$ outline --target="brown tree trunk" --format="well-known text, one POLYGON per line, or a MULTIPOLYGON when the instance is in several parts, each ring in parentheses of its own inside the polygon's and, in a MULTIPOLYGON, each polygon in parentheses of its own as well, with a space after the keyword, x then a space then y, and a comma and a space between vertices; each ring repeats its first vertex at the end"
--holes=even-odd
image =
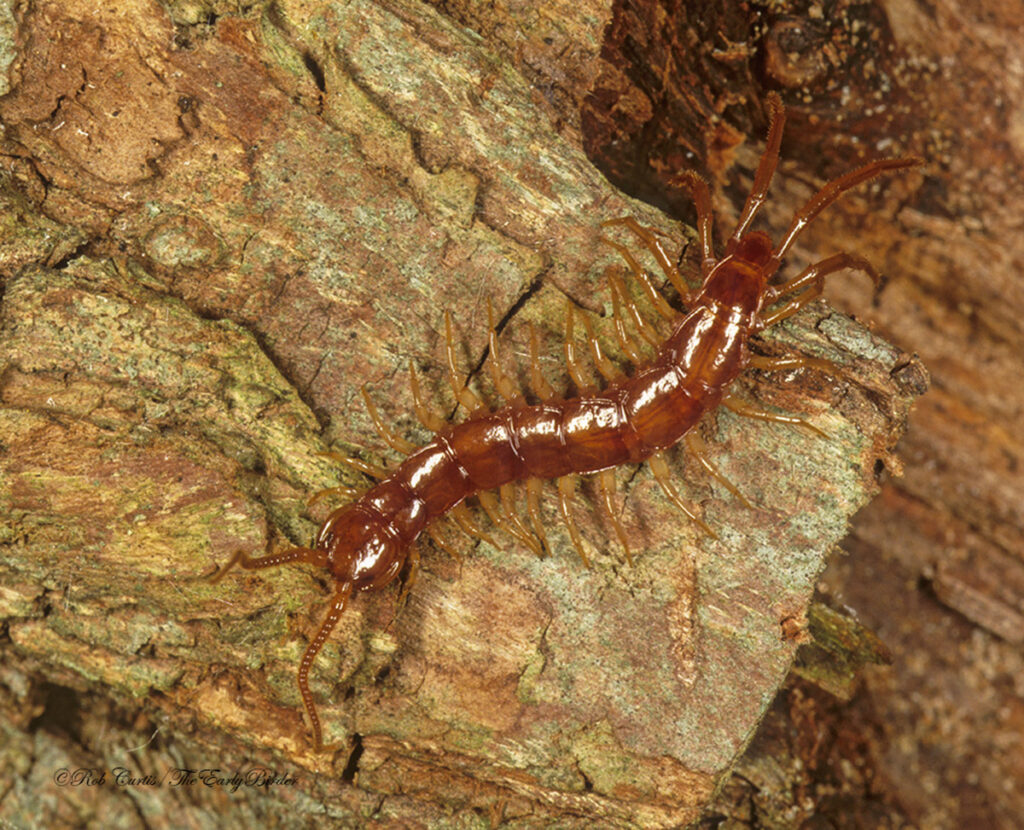
POLYGON ((693 232, 617 192, 584 157, 579 108, 604 67, 598 56, 611 9, 604 3, 541 6, 527 19, 475 20, 484 40, 415 2, 269 3, 237 16, 137 0, 106 9, 87 0, 19 6, 8 23, 7 95, 0 100, 4 136, 0 441, 3 445, 2 725, 8 739, 1 756, 20 782, 0 800, 0 818, 17 823, 81 823, 101 811, 107 824, 179 825, 191 820, 171 811, 213 810, 221 823, 305 824, 327 815, 342 824, 439 824, 478 816, 537 824, 677 826, 694 820, 746 744, 789 669, 825 557, 873 491, 923 377, 917 364, 822 304, 773 331, 759 348, 771 353, 805 352, 837 363, 834 379, 812 372, 744 380, 740 394, 809 418, 830 437, 721 414, 702 425, 717 464, 754 505, 749 507, 676 457, 680 486, 720 537, 711 539, 673 510, 646 470, 618 470, 618 504, 634 545, 635 565, 627 567, 586 483, 577 490, 579 520, 595 566, 585 570, 548 503, 552 555, 540 561, 510 542, 503 551, 481 543, 457 563, 424 543, 421 572, 402 610, 394 590, 358 598, 316 664, 312 686, 335 754, 313 755, 293 678, 300 654, 326 609, 330 578, 307 568, 233 574, 215 586, 203 578, 240 548, 253 554, 308 541, 327 506, 305 507, 316 490, 366 482, 320 454, 331 448, 388 463, 357 393, 365 383, 387 421, 406 438, 422 443, 406 375, 410 360, 446 410, 442 312, 454 312, 462 364, 480 375, 490 300, 518 375, 525 382, 526 322, 538 327, 550 379, 559 376, 564 304, 607 313, 602 273, 622 263, 598 241, 600 221, 631 213, 682 244, 693 232), (181 768, 244 776, 235 798, 231 781, 191 784, 181 768), (59 771, 95 769, 91 788, 59 771), (244 777, 253 767, 273 770, 275 779, 244 777))

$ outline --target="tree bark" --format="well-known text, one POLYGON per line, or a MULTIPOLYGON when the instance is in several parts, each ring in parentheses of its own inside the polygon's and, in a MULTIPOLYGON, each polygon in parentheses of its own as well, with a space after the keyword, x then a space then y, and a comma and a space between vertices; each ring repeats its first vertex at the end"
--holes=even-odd
POLYGON ((828 438, 721 413, 702 426, 717 464, 754 505, 747 507, 677 457, 680 485, 720 538, 709 538, 673 510, 645 470, 618 470, 618 502, 637 555, 627 568, 586 484, 578 490, 579 521, 595 565, 585 570, 547 504, 552 556, 480 544, 458 563, 424 545, 421 573, 402 610, 394 590, 357 598, 315 666, 312 687, 336 754, 313 754, 293 675, 330 595, 328 575, 303 568, 233 574, 215 586, 203 578, 240 548, 252 554, 308 541, 328 506, 305 507, 311 493, 339 484, 366 485, 320 454, 329 448, 389 462, 358 399, 365 383, 388 423, 417 443, 430 437, 415 421, 405 367, 412 361, 444 408, 443 311, 455 313, 460 356, 479 387, 490 301, 518 376, 525 381, 526 322, 537 327, 551 380, 560 364, 564 304, 606 314, 603 271, 622 264, 598 243, 600 221, 631 213, 682 244, 693 232, 613 189, 584 156, 569 93, 594 76, 607 5, 572 6, 559 31, 580 45, 561 92, 545 96, 537 76, 550 60, 543 26, 523 26, 530 44, 518 61, 420 3, 271 3, 236 16, 138 1, 107 10, 85 0, 18 7, 8 28, 13 49, 0 114, 4 128, 2 353, 3 531, 3 759, 21 778, 0 803, 6 821, 83 821, 99 809, 123 826, 181 824, 165 807, 182 791, 182 811, 210 810, 230 824, 273 813, 279 826, 303 825, 325 814, 346 825, 393 822, 439 824, 483 814, 492 823, 675 826, 693 821, 747 742, 789 669, 825 557, 875 487, 924 377, 917 363, 820 303, 772 332, 758 348, 773 353, 803 352, 837 363, 834 379, 811 372, 744 380, 740 393, 809 418, 828 438), (74 786, 57 772, 89 767, 108 776, 94 787, 74 786), (229 781, 192 787, 180 769, 217 770, 229 781), (230 775, 272 769, 277 779, 246 778, 234 798, 230 775))
POLYGON ((731 4, 622 2, 602 46, 603 66, 584 100, 585 145, 621 187, 656 203, 673 204, 672 175, 691 159, 716 185, 721 210, 742 204, 735 169, 752 169, 754 160, 737 142, 759 123, 763 88, 779 90, 789 109, 783 169, 766 207, 772 227, 783 226, 807 192, 793 180, 819 181, 877 156, 917 154, 927 162, 919 172, 853 193, 818 219, 802 240, 796 256, 812 261, 843 248, 869 256, 890 278, 880 303, 872 308, 856 281, 832 280, 826 295, 841 308, 871 319, 880 335, 919 355, 936 382, 917 407, 901 449, 906 475, 885 480, 881 496, 859 513, 843 546, 852 556, 834 562, 820 584, 830 604, 851 608, 891 649, 893 668, 870 670, 848 706, 819 701, 820 690, 794 684, 778 702, 776 725, 767 729, 731 786, 742 793, 735 803, 723 798, 718 816, 787 827, 809 821, 845 823, 854 814, 867 826, 1015 827, 1024 813, 1020 715, 1021 640, 1024 635, 1024 448, 1016 435, 1024 410, 1024 283, 1020 278, 1024 246, 1019 224, 1024 191, 1020 66, 1024 20, 1019 4, 886 2, 731 4), (792 777, 780 787, 777 771, 792 757, 792 777))

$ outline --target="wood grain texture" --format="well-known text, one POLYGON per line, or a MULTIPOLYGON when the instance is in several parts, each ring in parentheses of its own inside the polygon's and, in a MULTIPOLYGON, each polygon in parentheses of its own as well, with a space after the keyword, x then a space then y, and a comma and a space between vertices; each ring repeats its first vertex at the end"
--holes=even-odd
MULTIPOLYGON (((581 509, 582 530, 596 553, 594 570, 584 571, 547 504, 556 551, 548 560, 480 545, 458 565, 432 549, 404 610, 392 591, 358 600, 317 663, 313 680, 328 738, 346 747, 337 757, 312 756, 294 685, 294 667, 327 597, 322 575, 303 569, 235 576, 213 587, 201 578, 234 552, 307 541, 322 516, 304 503, 319 488, 358 481, 317 454, 330 447, 386 460, 357 395, 366 383, 387 421, 419 442, 404 370, 412 359, 444 406, 440 331, 445 307, 457 317, 466 367, 478 368, 485 348, 486 298, 496 305, 522 379, 526 320, 541 330, 550 378, 563 387, 559 346, 565 297, 595 313, 608 312, 600 275, 615 259, 598 241, 598 222, 630 213, 684 241, 690 232, 610 187, 516 64, 421 3, 277 3, 217 19, 140 0, 115 13, 88 3, 38 3, 17 17, 0 116, 4 129, 2 354, 3 528, 3 764, 22 781, 0 801, 0 816, 15 823, 44 814, 76 823, 99 809, 133 827, 129 801, 144 791, 144 822, 160 826, 171 800, 194 817, 303 826, 327 814, 342 824, 398 822, 440 826, 459 821, 674 826, 693 820, 747 741, 789 668, 796 646, 786 627, 802 619, 826 555, 873 490, 918 387, 900 381, 915 364, 843 316, 818 305, 766 338, 768 351, 801 350, 839 363, 835 379, 799 372, 783 381, 753 377, 745 394, 809 418, 831 438, 723 415, 705 426, 717 462, 756 506, 749 510, 700 474, 679 480, 722 538, 706 538, 664 503, 647 471, 619 471, 622 516, 642 553, 633 569, 621 562, 600 519, 581 509), (243 769, 270 767, 293 783, 172 789, 166 776, 176 767, 243 769), (61 787, 56 769, 120 767, 162 783, 61 787)), ((596 5, 576 10, 595 43, 610 10, 596 5)), ((596 495, 584 484, 576 501, 588 509, 596 495)))

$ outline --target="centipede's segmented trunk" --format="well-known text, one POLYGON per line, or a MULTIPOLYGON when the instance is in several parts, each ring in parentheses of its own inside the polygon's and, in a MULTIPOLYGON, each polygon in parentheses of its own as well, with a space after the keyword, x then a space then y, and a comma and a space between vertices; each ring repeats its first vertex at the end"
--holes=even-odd
MULTIPOLYGON (((494 386, 507 403, 490 412, 467 386, 455 363, 455 337, 450 315, 445 316, 449 386, 469 416, 451 425, 429 411, 412 370, 411 381, 417 416, 436 436, 419 449, 385 427, 368 396, 370 415, 388 445, 407 456, 391 473, 340 455, 338 459, 379 480, 376 485, 327 518, 314 545, 253 560, 241 552, 214 576, 218 579, 236 563, 250 570, 301 561, 328 568, 337 582, 331 610, 301 659, 298 686, 312 724, 315 746, 321 747, 321 730, 307 678, 315 657, 354 593, 382 588, 396 577, 408 559, 416 571, 416 542, 425 531, 443 547, 449 547, 430 526, 448 515, 468 535, 492 542, 464 507, 465 500, 476 497, 495 526, 539 554, 546 545, 539 505, 543 481, 556 480, 560 512, 585 565, 590 561, 572 516, 572 475, 597 474, 601 493, 601 507, 630 561, 630 542, 613 506, 614 468, 646 461, 669 499, 710 535, 712 531, 676 492, 660 452, 684 439, 690 455, 746 504, 744 497, 714 466, 692 428, 721 404, 742 415, 816 429, 801 418, 768 412, 728 395, 729 386, 747 366, 768 370, 803 368, 828 369, 828 363, 798 356, 775 358, 753 356, 747 347, 752 336, 795 313, 821 295, 825 276, 847 268, 864 271, 878 284, 879 276, 862 257, 837 253, 780 284, 769 284, 798 233, 821 211, 849 189, 884 172, 918 165, 917 159, 886 159, 861 167, 822 187, 799 212, 778 247, 763 232, 747 230, 765 197, 777 163, 784 119, 781 101, 773 94, 767 100, 772 115, 767 148, 758 167, 751 194, 720 259, 714 254, 710 193, 706 181, 691 173, 681 174, 679 183, 691 189, 697 209, 703 280, 698 288, 686 284, 654 232, 629 217, 608 221, 633 233, 681 298, 685 311, 677 311, 660 292, 629 246, 607 240, 620 252, 658 315, 672 327, 664 340, 640 312, 619 275, 608 274, 616 338, 636 369, 624 376, 607 360, 584 317, 595 362, 608 385, 601 391, 561 399, 540 373, 536 337, 531 333, 531 392, 524 396, 501 367, 498 337, 491 315, 489 370, 494 386), (514 509, 516 482, 525 482, 530 529, 514 509), (644 360, 641 341, 655 347, 654 359, 644 360)), ((577 388, 584 388, 573 338, 574 310, 569 305, 565 351, 567 369, 577 388)), ((356 495, 344 487, 320 495, 356 495)))

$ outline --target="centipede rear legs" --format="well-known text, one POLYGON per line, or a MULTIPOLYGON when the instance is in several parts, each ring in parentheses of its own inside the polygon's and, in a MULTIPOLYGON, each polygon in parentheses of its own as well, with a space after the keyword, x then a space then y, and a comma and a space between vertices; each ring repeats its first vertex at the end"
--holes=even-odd
POLYGON ((340 743, 324 745, 322 739, 322 729, 308 681, 309 672, 318 654, 338 622, 346 606, 352 591, 352 583, 341 583, 332 597, 330 610, 303 654, 297 673, 297 683, 304 707, 310 719, 314 737, 314 753, 333 752, 340 748, 340 743))
MULTIPOLYGON (((314 736, 314 751, 318 753, 324 751, 333 751, 339 748, 338 744, 324 745, 322 741, 322 730, 308 682, 309 671, 316 657, 341 617, 352 591, 352 583, 342 583, 335 591, 328 614, 320 626, 315 636, 306 648, 297 671, 297 683, 304 707, 310 719, 314 736)), ((235 565, 249 571, 297 563, 304 563, 324 567, 326 563, 326 555, 321 551, 299 547, 295 547, 280 553, 259 557, 250 557, 240 549, 217 571, 209 577, 212 583, 218 583, 235 565)))
POLYGON ((258 557, 249 557, 243 550, 237 550, 229 560, 219 569, 209 577, 211 583, 216 584, 231 570, 237 565, 246 570, 253 570, 279 566, 298 562, 302 562, 323 567, 327 559, 322 552, 311 549, 295 547, 281 553, 258 557))

